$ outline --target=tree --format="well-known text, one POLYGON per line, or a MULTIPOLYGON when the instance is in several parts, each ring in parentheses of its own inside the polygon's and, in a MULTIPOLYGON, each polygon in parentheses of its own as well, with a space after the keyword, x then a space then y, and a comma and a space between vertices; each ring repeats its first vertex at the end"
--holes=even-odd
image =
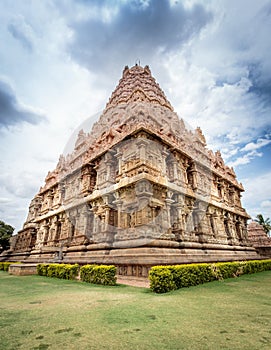
POLYGON ((270 218, 266 218, 265 220, 262 214, 258 214, 256 217, 257 219, 255 221, 262 226, 267 235, 269 235, 269 233, 271 229, 271 225, 270 218))
POLYGON ((0 220, 0 252, 4 250, 10 249, 9 248, 10 245, 9 240, 13 233, 14 229, 13 227, 9 225, 4 223, 4 222, 0 220))

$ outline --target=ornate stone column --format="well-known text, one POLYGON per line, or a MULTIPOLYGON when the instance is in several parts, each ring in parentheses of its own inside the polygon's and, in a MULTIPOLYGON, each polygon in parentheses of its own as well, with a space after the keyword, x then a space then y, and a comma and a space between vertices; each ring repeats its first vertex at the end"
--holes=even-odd
POLYGON ((49 231, 48 238, 48 245, 52 245, 56 232, 57 224, 56 226, 57 221, 57 217, 55 215, 51 220, 49 231))
POLYGON ((137 143, 136 143, 139 149, 139 157, 141 162, 146 162, 146 148, 148 144, 148 141, 145 136, 143 139, 142 135, 140 138, 139 136, 137 143))
POLYGON ((48 201, 48 207, 49 211, 51 208, 52 210, 53 200, 54 195, 52 190, 49 190, 48 197, 47 195, 48 201))
POLYGON ((123 154, 120 149, 119 147, 118 150, 116 154, 116 157, 118 161, 118 176, 121 176, 122 174, 122 167, 123 163, 122 158, 123 154))
POLYGON ((174 202, 176 202, 172 199, 173 193, 173 192, 168 190, 167 193, 167 197, 165 200, 166 205, 165 210, 166 216, 165 214, 166 222, 163 223, 163 227, 165 230, 164 234, 163 232, 161 238, 168 239, 174 239, 175 237, 175 236, 172 232, 171 212, 171 207, 174 202))
POLYGON ((43 234, 42 245, 47 245, 49 232, 49 224, 47 223, 46 222, 43 226, 43 232, 44 232, 43 234))
POLYGON ((106 174, 106 180, 107 184, 114 183, 114 173, 113 169, 115 164, 115 160, 113 154, 114 153, 110 150, 108 150, 105 155, 106 174))
POLYGON ((169 153, 164 145, 162 152, 162 176, 165 176, 166 174, 167 168, 166 163, 166 159, 169 153))

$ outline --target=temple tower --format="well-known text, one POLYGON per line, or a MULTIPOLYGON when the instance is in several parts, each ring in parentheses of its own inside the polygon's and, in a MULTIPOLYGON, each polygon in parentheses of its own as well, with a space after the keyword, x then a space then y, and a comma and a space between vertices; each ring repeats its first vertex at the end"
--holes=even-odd
POLYGON ((150 266, 161 264, 173 264, 197 262, 225 261, 255 259, 259 256, 247 241, 247 221, 249 217, 241 203, 242 184, 238 183, 234 170, 225 164, 219 151, 214 153, 206 147, 206 140, 199 127, 194 132, 187 128, 183 120, 178 117, 164 93, 151 74, 150 68, 136 65, 131 68, 125 67, 119 83, 110 98, 99 120, 93 125, 92 130, 80 131, 73 152, 66 156, 60 156, 56 169, 48 173, 44 185, 32 201, 29 210, 29 214, 22 230, 18 233, 10 256, 16 260, 20 257, 28 261, 55 261, 81 263, 114 264, 118 266, 120 274, 140 276, 146 276, 150 266))

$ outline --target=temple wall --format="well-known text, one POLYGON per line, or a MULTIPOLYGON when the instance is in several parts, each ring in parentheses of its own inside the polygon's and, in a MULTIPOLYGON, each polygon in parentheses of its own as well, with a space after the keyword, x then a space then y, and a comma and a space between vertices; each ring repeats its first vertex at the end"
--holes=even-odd
MULTIPOLYGON (((45 219, 36 220, 35 227, 36 234, 35 249, 41 249, 46 246, 57 247, 65 245, 70 246, 88 245, 106 242, 111 246, 118 246, 133 245, 132 241, 144 243, 155 240, 237 245, 246 246, 247 240, 246 221, 247 217, 240 206, 240 191, 231 184, 221 179, 207 168, 193 161, 179 152, 169 153, 163 144, 142 131, 129 142, 125 142, 103 156, 96 163, 95 167, 84 167, 80 173, 73 173, 62 180, 60 185, 46 191, 30 206, 28 218, 29 222, 33 221, 34 213, 40 212, 41 217, 47 215, 45 219), (85 204, 64 209, 77 198, 83 199, 85 204), (112 189, 113 184, 120 185, 112 189), (102 196, 98 196, 101 191, 104 191, 102 196), (54 215, 54 210, 59 213, 54 215)), ((30 240, 29 231, 26 227, 18 236, 14 250, 19 251, 30 247, 30 240)))

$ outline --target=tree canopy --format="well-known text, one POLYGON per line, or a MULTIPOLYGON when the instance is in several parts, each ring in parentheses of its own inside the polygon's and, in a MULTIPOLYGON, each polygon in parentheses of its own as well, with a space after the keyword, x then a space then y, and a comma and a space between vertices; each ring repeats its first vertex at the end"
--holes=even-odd
POLYGON ((7 224, 0 220, 0 252, 4 250, 7 250, 10 246, 9 240, 13 233, 14 229, 13 227, 7 224))
POLYGON ((263 228, 267 235, 269 235, 269 233, 271 229, 271 225, 270 218, 266 218, 265 220, 262 214, 258 214, 255 221, 260 224, 263 228))

